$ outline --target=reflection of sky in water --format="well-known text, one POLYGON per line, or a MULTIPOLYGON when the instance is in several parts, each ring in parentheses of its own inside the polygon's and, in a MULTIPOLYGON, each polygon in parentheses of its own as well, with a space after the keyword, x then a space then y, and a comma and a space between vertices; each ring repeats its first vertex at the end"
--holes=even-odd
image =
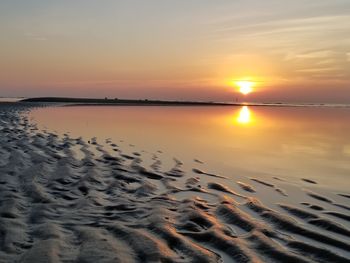
POLYGON ((25 99, 23 98, 9 97, 0 97, 0 102, 15 102, 25 99))
POLYGON ((191 161, 195 158, 204 161, 211 170, 229 176, 233 174, 240 174, 250 176, 261 176, 265 174, 284 177, 302 177, 313 178, 327 186, 348 187, 347 179, 350 173, 350 141, 348 135, 350 131, 350 109, 334 108, 292 108, 270 107, 150 107, 95 107, 71 107, 49 108, 35 110, 32 115, 41 127, 47 126, 49 130, 56 130, 60 133, 70 131, 72 136, 82 136, 86 139, 96 136, 101 143, 107 138, 124 147, 120 140, 124 140, 128 147, 130 142, 135 145, 134 151, 144 150, 155 153, 160 149, 169 156, 173 156, 184 161, 191 161))

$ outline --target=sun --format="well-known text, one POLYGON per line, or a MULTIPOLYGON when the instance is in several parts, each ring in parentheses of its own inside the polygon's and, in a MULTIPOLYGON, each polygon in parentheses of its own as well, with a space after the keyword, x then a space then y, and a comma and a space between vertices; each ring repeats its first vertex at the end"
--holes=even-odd
POLYGON ((252 92, 253 91, 253 87, 255 84, 254 82, 250 81, 236 81, 235 84, 239 87, 239 91, 243 94, 246 95, 252 92))

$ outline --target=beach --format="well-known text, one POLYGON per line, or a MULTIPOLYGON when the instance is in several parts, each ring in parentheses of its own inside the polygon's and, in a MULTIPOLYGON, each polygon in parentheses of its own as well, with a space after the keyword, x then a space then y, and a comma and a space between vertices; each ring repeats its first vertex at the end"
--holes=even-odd
MULTIPOLYGON (((29 117, 30 110, 47 105, 37 103, 0 103, 0 262, 350 262, 350 218, 349 193, 320 191, 295 186, 278 177, 268 181, 259 177, 248 177, 243 181, 238 176, 232 188, 226 176, 201 169, 201 161, 197 160, 190 174, 184 170, 182 160, 174 158, 171 169, 163 170, 161 155, 153 152, 153 163, 150 167, 143 165, 142 152, 135 149, 133 154, 125 154, 118 146, 118 142, 107 140, 102 144, 98 138, 85 139, 67 134, 62 136, 52 131, 40 129, 29 117), (272 201, 266 205, 263 196, 273 195, 272 201)), ((302 183, 311 187, 318 184, 313 180, 304 177, 302 183)))

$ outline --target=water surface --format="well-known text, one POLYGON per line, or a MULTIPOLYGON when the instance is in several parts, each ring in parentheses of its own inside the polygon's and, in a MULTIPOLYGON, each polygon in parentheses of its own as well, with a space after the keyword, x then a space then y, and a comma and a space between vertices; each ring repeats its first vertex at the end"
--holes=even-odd
POLYGON ((30 116, 43 128, 63 134, 68 132, 72 136, 77 137, 81 136, 87 140, 95 136, 101 144, 108 138, 127 151, 145 151, 153 153, 161 152, 170 157, 175 157, 187 164, 193 165, 195 159, 203 161, 207 170, 229 177, 235 176, 292 178, 297 181, 302 178, 308 178, 318 182, 318 186, 330 189, 347 191, 350 186, 349 180, 350 172, 350 108, 314 107, 186 107, 130 106, 66 106, 35 109, 30 116))

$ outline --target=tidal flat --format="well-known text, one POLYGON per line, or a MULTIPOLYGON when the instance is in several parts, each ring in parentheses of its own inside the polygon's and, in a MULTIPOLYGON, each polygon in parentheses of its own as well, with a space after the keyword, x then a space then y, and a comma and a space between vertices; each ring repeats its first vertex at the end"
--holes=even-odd
MULTIPOLYGON (((210 110, 205 108, 206 115, 188 108, 175 109, 192 113, 177 115, 172 108, 162 108, 163 112, 181 132, 177 134, 172 127, 164 128, 157 116, 158 108, 145 109, 124 107, 109 115, 103 113, 104 108, 89 109, 51 106, 35 103, 0 103, 0 261, 5 262, 350 262, 350 225, 348 181, 345 177, 348 139, 337 134, 325 139, 324 133, 337 131, 339 127, 320 130, 313 139, 314 130, 302 138, 298 138, 298 127, 290 117, 287 122, 293 124, 295 136, 278 148, 272 141, 286 140, 280 133, 267 138, 263 129, 258 130, 265 140, 258 143, 255 133, 245 131, 249 136, 244 144, 242 137, 233 137, 238 141, 231 145, 223 135, 224 131, 213 125, 213 130, 203 129, 209 123, 226 123, 230 120, 249 126, 247 114, 236 111, 224 118, 217 107, 214 118, 208 118, 210 110), (183 135, 190 128, 191 116, 203 121, 202 126, 195 125, 193 138, 183 135), (316 175, 307 170, 316 167, 327 172, 334 170, 334 176, 316 175), (195 136, 220 146, 196 147, 195 136), (155 126, 169 137, 163 137, 158 133, 149 140, 148 134, 154 133, 155 126), (89 122, 84 127, 81 114, 87 114, 89 122), (312 141, 313 149, 307 142, 300 148, 300 141, 312 141), (335 151, 330 145, 342 146, 341 151, 335 151), (111 128, 107 129, 97 119, 104 121, 111 128), (236 156, 231 148, 223 145, 236 146, 236 156), (208 132, 216 133, 216 137, 208 137, 208 132), (107 116, 114 116, 114 121, 106 120, 107 116), (265 152, 258 152, 259 147, 266 148, 265 152), (279 149, 285 152, 273 155, 279 149), (133 118, 139 120, 130 124, 133 118)), ((339 123, 343 123, 347 115, 338 114, 339 123)), ((320 125, 314 117, 314 128, 320 125)), ((269 124, 268 119, 262 119, 264 125, 269 124)), ((240 128, 233 129, 239 136, 240 128)))

